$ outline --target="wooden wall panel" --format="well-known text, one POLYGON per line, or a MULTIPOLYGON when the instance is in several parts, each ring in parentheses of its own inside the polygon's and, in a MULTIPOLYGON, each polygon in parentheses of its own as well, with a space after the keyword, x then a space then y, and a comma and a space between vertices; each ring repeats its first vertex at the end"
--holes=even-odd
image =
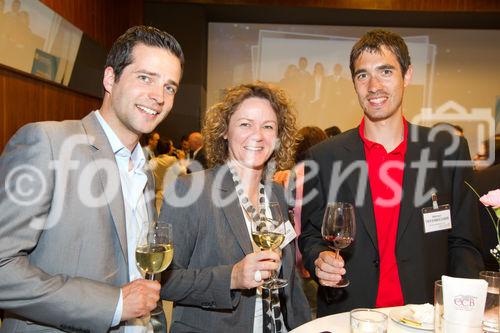
POLYGON ((91 111, 99 108, 101 103, 100 99, 78 93, 51 83, 43 81, 25 74, 17 72, 2 66, 0 68, 0 117, 1 121, 0 130, 0 151, 2 151, 9 138, 22 126, 27 123, 36 121, 51 120, 77 119, 81 118, 91 111))
POLYGON ((114 40, 128 28, 143 23, 144 0, 73 0, 69 1, 53 0, 42 0, 40 1, 49 7, 104 46, 110 48, 114 40))
MULTIPOLYGON (((100 99, 72 91, 62 86, 56 85, 18 72, 7 67, 0 66, 0 153, 9 139, 22 125, 31 122, 45 120, 79 119, 91 110, 96 109, 100 106, 100 99)), ((40 0, 45 4, 106 48, 109 49, 115 39, 131 26, 142 24, 143 20, 144 5, 143 0, 73 0, 69 1, 53 0, 40 0)))
POLYGON ((174 3, 191 3, 221 5, 254 5, 277 6, 304 7, 330 8, 341 9, 397 10, 398 11, 457 11, 461 12, 488 11, 500 11, 500 1, 496 0, 400 0, 181 0, 155 0, 155 2, 174 3))

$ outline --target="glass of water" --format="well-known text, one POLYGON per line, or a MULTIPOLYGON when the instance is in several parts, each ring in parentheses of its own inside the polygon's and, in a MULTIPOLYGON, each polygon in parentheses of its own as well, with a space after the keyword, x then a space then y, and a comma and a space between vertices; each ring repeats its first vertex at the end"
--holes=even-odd
POLYGON ((435 330, 433 330, 437 333, 441 333, 444 332, 443 325, 444 320, 444 316, 443 293, 442 282, 441 280, 437 280, 436 282, 435 280, 434 297, 434 326, 435 330))
POLYGON ((500 309, 499 304, 500 276, 500 272, 490 271, 482 271, 478 274, 480 278, 487 281, 488 285, 486 301, 482 327, 484 332, 488 332, 499 333, 499 325, 500 309))
POLYGON ((351 333, 387 333, 388 319, 387 315, 379 311, 363 308, 355 309, 350 312, 351 333))

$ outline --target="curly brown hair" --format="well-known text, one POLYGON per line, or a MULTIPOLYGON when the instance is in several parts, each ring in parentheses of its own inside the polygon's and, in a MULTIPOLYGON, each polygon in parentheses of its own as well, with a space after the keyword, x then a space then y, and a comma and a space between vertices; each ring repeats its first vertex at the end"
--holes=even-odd
POLYGON ((204 146, 206 154, 208 167, 212 167, 223 164, 227 161, 229 154, 227 140, 223 138, 227 132, 230 119, 242 102, 249 98, 256 97, 268 100, 276 114, 278 122, 278 138, 279 142, 271 158, 275 158, 277 170, 286 170, 293 166, 296 143, 296 117, 293 111, 290 100, 282 89, 263 82, 255 82, 257 83, 244 84, 227 89, 222 101, 209 108, 205 115, 202 132, 204 139, 204 146))

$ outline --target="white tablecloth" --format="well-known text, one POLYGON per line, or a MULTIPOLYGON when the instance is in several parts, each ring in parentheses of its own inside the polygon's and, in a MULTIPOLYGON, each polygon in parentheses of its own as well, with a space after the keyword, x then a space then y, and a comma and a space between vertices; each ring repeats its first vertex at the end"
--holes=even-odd
MULTIPOLYGON (((290 332, 291 333, 318 333, 322 332, 341 333, 350 333, 350 323, 349 312, 345 312, 316 319, 300 326, 290 332)), ((388 333, 407 333, 409 332, 418 333, 433 332, 419 329, 411 328, 395 322, 389 318, 388 321, 388 333)), ((400 308, 398 307, 394 307, 390 308, 381 308, 376 310, 389 314, 390 310, 400 308)))

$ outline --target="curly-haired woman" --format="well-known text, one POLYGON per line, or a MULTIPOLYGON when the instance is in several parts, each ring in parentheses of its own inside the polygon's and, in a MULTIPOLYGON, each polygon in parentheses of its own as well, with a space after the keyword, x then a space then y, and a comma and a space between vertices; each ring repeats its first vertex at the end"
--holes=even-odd
POLYGON ((174 236, 174 258, 162 290, 162 298, 175 301, 171 332, 268 332, 274 327, 277 332, 285 332, 298 326, 310 319, 310 311, 294 268, 295 250, 294 242, 288 241, 279 254, 274 251, 259 251, 253 242, 251 236, 252 213, 259 204, 265 202, 279 202, 283 215, 287 217, 287 208, 282 187, 271 182, 275 169, 288 169, 294 162, 295 137, 296 133, 295 116, 291 111, 289 101, 283 91, 260 82, 253 84, 247 84, 228 89, 222 101, 207 111, 203 131, 207 161, 212 168, 178 179, 167 196, 160 217, 160 222, 172 223, 174 236), (279 270, 282 277, 288 280, 288 285, 279 291, 272 292, 272 302, 267 301, 266 290, 260 287, 274 270, 279 270))

